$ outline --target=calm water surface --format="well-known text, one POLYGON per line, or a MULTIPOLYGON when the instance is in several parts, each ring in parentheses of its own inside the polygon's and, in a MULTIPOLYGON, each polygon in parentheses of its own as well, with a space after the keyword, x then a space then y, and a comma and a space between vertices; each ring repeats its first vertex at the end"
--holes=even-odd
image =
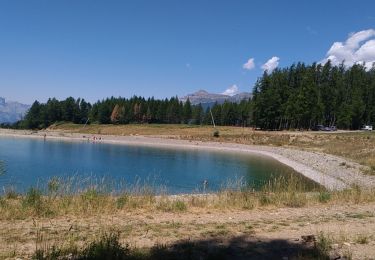
POLYGON ((229 182, 235 182, 241 179, 248 184, 258 188, 265 182, 274 177, 295 173, 292 169, 274 160, 258 156, 197 150, 190 150, 140 147, 99 143, 65 141, 7 137, 0 137, 0 187, 14 187, 21 193, 31 186, 41 185, 53 177, 65 177, 72 176, 85 178, 89 177, 99 179, 104 176, 116 183, 125 183, 129 185, 146 182, 153 185, 165 187, 167 192, 171 194, 197 192, 202 191, 204 181, 208 180, 208 189, 212 191, 218 190, 229 182))

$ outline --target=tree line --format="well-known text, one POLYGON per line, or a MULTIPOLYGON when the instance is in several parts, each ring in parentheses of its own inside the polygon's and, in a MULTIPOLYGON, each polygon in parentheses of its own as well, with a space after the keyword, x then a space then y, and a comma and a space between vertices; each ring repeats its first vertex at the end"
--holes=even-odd
POLYGON ((329 60, 325 65, 315 63, 307 66, 303 63, 299 63, 283 69, 276 69, 271 74, 265 73, 257 82, 253 90, 253 124, 258 127, 266 129, 309 129, 318 124, 329 126, 336 126, 342 129, 358 129, 364 124, 370 124, 375 122, 375 66, 368 70, 361 64, 356 64, 347 69, 343 64, 334 67, 329 60))
POLYGON ((281 69, 275 69, 271 73, 265 72, 257 81, 253 89, 253 98, 236 103, 225 102, 221 104, 215 104, 210 108, 205 108, 201 105, 192 105, 189 100, 183 103, 177 97, 167 98, 162 100, 135 96, 131 98, 113 97, 101 100, 91 104, 83 99, 75 99, 71 97, 61 101, 54 98, 50 99, 45 103, 34 102, 23 120, 16 123, 13 127, 30 129, 45 128, 58 121, 63 121, 81 124, 89 123, 110 124, 150 123, 173 124, 212 124, 212 118, 217 125, 240 126, 252 126, 257 128, 274 130, 291 129, 309 129, 318 124, 329 126, 335 125, 342 129, 358 129, 364 124, 375 123, 375 66, 368 70, 362 64, 357 64, 347 69, 344 65, 334 66, 329 62, 323 65, 314 63, 310 65, 300 63, 281 69))
POLYGON ((212 119, 219 125, 237 125, 250 126, 250 102, 245 100, 238 104, 227 102, 223 104, 214 104, 210 113, 210 108, 204 109, 202 105, 191 105, 191 101, 182 102, 176 97, 168 98, 161 100, 134 96, 130 99, 119 97, 117 98, 113 97, 98 101, 92 105, 83 99, 75 99, 70 97, 63 101, 59 101, 54 98, 49 100, 44 104, 37 101, 34 102, 22 121, 16 124, 17 128, 36 129, 46 128, 56 122, 63 121, 80 124, 90 123, 109 124, 152 123, 167 124, 193 124, 197 125, 208 124, 212 124, 212 119))

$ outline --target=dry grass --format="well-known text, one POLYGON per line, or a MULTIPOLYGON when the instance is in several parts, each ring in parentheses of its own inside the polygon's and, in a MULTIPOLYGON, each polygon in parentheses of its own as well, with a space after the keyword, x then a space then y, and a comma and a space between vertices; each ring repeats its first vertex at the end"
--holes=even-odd
POLYGON ((375 174, 375 132, 336 132, 324 133, 320 132, 280 131, 255 131, 251 128, 233 127, 216 127, 220 134, 219 138, 213 136, 213 128, 209 126, 171 125, 160 125, 156 124, 144 125, 94 125, 89 125, 84 128, 80 125, 68 124, 61 124, 50 127, 51 130, 57 130, 67 132, 75 132, 91 134, 116 135, 123 135, 121 136, 131 135, 160 136, 170 138, 176 138, 192 140, 209 141, 227 142, 256 145, 282 146, 313 151, 317 151, 347 158, 369 167, 368 174, 375 174))
POLYGON ((72 190, 70 180, 66 181, 54 178, 50 181, 44 190, 32 187, 24 194, 17 194, 11 189, 11 197, 7 192, 0 197, 0 220, 25 219, 32 217, 54 218, 62 216, 81 216, 112 215, 121 212, 150 212, 180 212, 194 212, 225 209, 238 210, 245 210, 268 207, 305 207, 322 204, 355 204, 375 201, 375 190, 363 190, 358 187, 354 187, 343 191, 327 191, 319 186, 312 191, 307 191, 303 180, 292 175, 288 178, 278 178, 271 181, 258 192, 242 186, 226 188, 214 194, 209 194, 174 196, 160 195, 154 188, 147 186, 125 189, 114 193, 107 190, 112 190, 108 185, 104 188, 99 185, 91 185, 83 187, 76 191, 72 190))
MULTIPOLYGON (((201 126, 177 124, 140 124, 118 125, 103 125, 93 124, 84 126, 80 125, 68 123, 63 123, 61 124, 55 124, 49 127, 50 130, 56 130, 68 132, 75 132, 91 134, 116 135, 122 136, 133 135, 147 135, 160 136, 177 136, 181 135, 188 136, 204 136, 211 135, 213 131, 212 127, 205 126, 201 126)), ((232 127, 220 127, 220 131, 221 130, 227 129, 228 134, 231 131, 232 127)))
MULTIPOLYGON (((100 187, 90 187, 74 194, 61 191, 58 179, 53 179, 53 185, 49 185, 47 190, 30 189, 26 194, 8 196, 4 194, 0 200, 0 221, 2 225, 0 236, 1 245, 0 256, 12 257, 29 254, 30 252, 43 257, 56 254, 65 255, 74 252, 81 254, 94 243, 98 242, 103 232, 121 232, 119 248, 124 246, 136 253, 141 250, 146 258, 161 243, 176 243, 188 237, 190 242, 215 239, 228 240, 240 234, 248 238, 261 234, 278 234, 282 232, 293 232, 297 229, 305 229, 315 221, 320 225, 331 222, 341 226, 346 221, 357 223, 373 223, 375 213, 372 209, 375 202, 375 191, 362 190, 357 187, 343 191, 332 192, 321 190, 306 193, 295 180, 271 182, 260 191, 243 190, 232 188, 213 194, 174 196, 156 195, 145 188, 143 193, 132 194, 128 190, 118 194, 105 193, 100 187), (257 218, 248 217, 243 220, 239 218, 243 214, 254 214, 257 218), (271 216, 271 212, 288 213, 282 217, 271 216), (318 210, 322 211, 320 216, 309 216, 318 210), (152 241, 144 248, 145 244, 139 244, 140 241, 152 241), (326 210, 340 208, 326 215, 326 210), (362 210, 348 210, 354 206, 362 210), (301 212, 296 217, 293 212, 301 212)), ((372 234, 358 233, 354 226, 355 236, 346 239, 365 245, 371 246, 372 234)), ((323 245, 326 241, 322 240, 322 247, 317 251, 327 253, 331 245, 323 245)), ((275 247, 270 243, 269 247, 275 247)))
POLYGON ((216 238, 228 235, 228 232, 223 225, 218 225, 216 231, 207 231, 205 235, 210 237, 194 241, 180 241, 169 245, 163 244, 157 244, 150 248, 141 248, 133 247, 128 243, 121 243, 120 233, 114 231, 104 232, 91 241, 81 246, 74 244, 56 246, 58 245, 49 246, 48 242, 42 241, 37 242, 37 249, 33 255, 33 259, 120 259, 128 260, 131 259, 135 260, 148 259, 215 259, 251 259, 255 258, 272 259, 279 258, 280 253, 286 254, 293 259, 328 259, 329 245, 323 237, 316 246, 297 245, 286 241, 278 241, 280 248, 275 247, 275 242, 271 241, 263 242, 247 241, 242 237, 236 237, 232 235, 228 245, 220 243, 216 238), (288 252, 283 252, 283 247, 294 248, 288 252), (259 255, 259 248, 263 250, 259 255))
MULTIPOLYGON (((120 245, 135 251, 140 250, 147 255, 155 247, 162 246, 168 247, 188 238, 190 243, 213 240, 222 241, 227 241, 236 236, 265 241, 264 234, 270 238, 276 238, 283 234, 292 241, 304 235, 316 234, 318 252, 326 254, 330 251, 336 243, 345 250, 344 242, 355 243, 371 248, 373 241, 373 204, 357 206, 361 209, 348 211, 347 205, 340 207, 333 211, 331 206, 326 209, 320 207, 322 215, 316 216, 319 207, 314 207, 311 211, 306 208, 271 210, 262 206, 257 210, 232 210, 237 207, 228 208, 228 210, 193 207, 186 201, 187 211, 178 211, 173 213, 155 212, 140 208, 130 210, 126 208, 118 212, 114 212, 110 215, 102 214, 93 215, 57 217, 53 218, 35 217, 25 220, 15 220, 3 221, 4 225, 0 233, 3 243, 0 247, 8 249, 0 252, 0 256, 25 256, 36 249, 45 255, 57 253, 65 255, 73 252, 82 253, 94 243, 98 242, 105 233, 120 234, 119 240, 120 245), (352 226, 352 222, 357 224, 352 229, 338 232, 332 227, 343 227, 352 226), (252 214, 251 211, 256 214, 241 220, 242 214, 252 214), (323 229, 325 233, 317 236, 323 225, 330 227, 323 229), (153 241, 145 245, 138 241, 153 241), (371 225, 367 229, 363 224, 367 222, 371 225), (27 248, 23 246, 25 244, 32 245, 27 248), (189 219, 183 219, 186 214, 189 219), (363 228, 357 230, 358 226, 363 228)), ((256 247, 249 245, 243 250, 253 250, 264 242, 260 242, 256 247)), ((275 248, 274 244, 270 243, 269 246, 275 248)), ((226 244, 219 241, 220 245, 226 244)), ((244 239, 243 243, 249 241, 244 239)))

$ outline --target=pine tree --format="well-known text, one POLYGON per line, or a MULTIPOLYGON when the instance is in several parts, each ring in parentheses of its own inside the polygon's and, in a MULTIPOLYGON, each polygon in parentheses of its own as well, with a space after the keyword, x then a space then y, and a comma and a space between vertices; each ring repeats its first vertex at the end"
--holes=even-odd
POLYGON ((192 110, 191 103, 189 99, 189 97, 183 106, 183 119, 184 123, 188 123, 192 118, 192 110))

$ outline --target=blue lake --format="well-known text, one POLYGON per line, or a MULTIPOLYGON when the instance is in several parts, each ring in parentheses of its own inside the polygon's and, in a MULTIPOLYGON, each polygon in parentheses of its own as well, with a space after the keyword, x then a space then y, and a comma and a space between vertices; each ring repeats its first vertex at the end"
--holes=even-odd
MULTIPOLYGON (((22 193, 31 186, 39 186, 46 183, 53 177, 67 178, 73 176, 78 179, 90 178, 99 180, 103 177, 115 184, 122 184, 130 186, 145 183, 159 187, 164 187, 166 192, 170 194, 201 192, 204 187, 203 182, 207 181, 206 190, 216 191, 230 183, 241 181, 257 189, 272 178, 294 174, 299 175, 288 167, 272 159, 259 156, 198 150, 167 149, 163 148, 117 145, 98 143, 35 139, 28 138, 0 137, 0 188, 7 188, 11 187, 22 193)), ((118 186, 114 185, 113 190, 118 186)))

